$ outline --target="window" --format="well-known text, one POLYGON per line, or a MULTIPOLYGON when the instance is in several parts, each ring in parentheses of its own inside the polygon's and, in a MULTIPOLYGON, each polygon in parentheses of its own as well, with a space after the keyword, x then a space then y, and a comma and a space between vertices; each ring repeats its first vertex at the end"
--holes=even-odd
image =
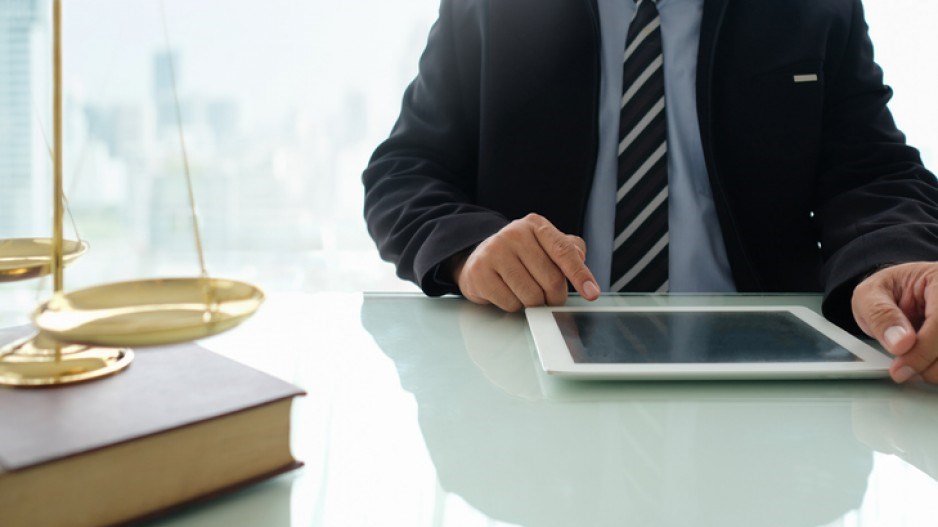
MULTIPOLYGON (((186 198, 170 68, 173 64, 210 273, 250 280, 268 290, 417 290, 394 276, 392 267, 379 259, 362 221, 360 175, 373 148, 386 136, 397 114, 403 89, 416 72, 417 61, 438 8, 438 0, 258 1, 229 0, 165 1, 170 45, 164 39, 159 1, 85 0, 65 3, 66 189, 80 235, 91 242, 91 250, 69 269, 66 282, 68 289, 118 279, 197 274, 198 268, 186 198)), ((0 0, 0 237, 49 235, 51 161, 48 156, 50 55, 49 0, 0 0)), ((938 83, 938 69, 928 66, 938 40, 928 23, 938 18, 938 5, 930 0, 866 0, 867 13, 880 62, 897 93, 892 106, 898 123, 932 166, 938 163, 938 103, 931 95, 938 83)), ((11 285, 2 285, 0 295, 9 293, 11 285)))

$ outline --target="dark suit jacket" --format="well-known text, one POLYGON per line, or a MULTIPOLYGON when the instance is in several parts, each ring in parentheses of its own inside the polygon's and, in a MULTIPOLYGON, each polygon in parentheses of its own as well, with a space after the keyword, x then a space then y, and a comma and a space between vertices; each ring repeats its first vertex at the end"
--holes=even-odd
MULTIPOLYGON (((705 0, 697 70, 698 117, 709 177, 735 284, 739 292, 825 291, 825 314, 840 325, 855 330, 848 302, 858 278, 887 263, 938 259, 938 189, 933 175, 923 168, 918 152, 907 145, 885 105, 892 95, 875 63, 860 0, 705 0), (817 74, 818 82, 794 83, 793 75, 817 74)), ((377 148, 364 174, 366 220, 383 258, 396 263, 399 276, 414 281, 429 295, 459 292, 440 267, 451 256, 485 239, 512 220, 535 211, 567 233, 581 235, 597 155, 600 39, 596 0, 442 0, 439 19, 431 30, 418 75, 405 93, 401 114, 389 138, 377 148)))

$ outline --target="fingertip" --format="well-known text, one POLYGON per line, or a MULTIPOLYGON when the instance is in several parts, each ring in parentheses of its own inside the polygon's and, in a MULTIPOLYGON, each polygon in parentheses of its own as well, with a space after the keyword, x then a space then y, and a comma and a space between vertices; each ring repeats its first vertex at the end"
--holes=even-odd
POLYGON ((583 297, 591 301, 597 299, 600 295, 600 291, 598 285, 593 281, 589 280, 583 283, 582 288, 583 297))

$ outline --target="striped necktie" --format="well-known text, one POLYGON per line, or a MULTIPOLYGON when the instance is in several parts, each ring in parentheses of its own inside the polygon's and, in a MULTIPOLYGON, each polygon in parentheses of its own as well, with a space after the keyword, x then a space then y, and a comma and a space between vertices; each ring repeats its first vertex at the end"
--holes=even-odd
POLYGON ((668 205, 667 136, 662 46, 659 14, 654 0, 637 0, 637 10, 629 28, 623 62, 623 93, 620 110, 615 230, 611 274, 611 290, 629 292, 666 292, 668 288, 668 205))

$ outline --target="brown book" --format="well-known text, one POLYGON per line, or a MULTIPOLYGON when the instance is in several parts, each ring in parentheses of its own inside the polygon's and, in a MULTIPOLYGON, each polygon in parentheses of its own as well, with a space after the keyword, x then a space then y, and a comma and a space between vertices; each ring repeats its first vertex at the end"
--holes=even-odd
POLYGON ((264 479, 300 466, 290 453, 289 434, 292 397, 304 394, 300 388, 189 343, 185 345, 137 350, 134 362, 123 373, 87 383, 52 389, 0 389, 0 523, 5 527, 111 525, 158 514, 177 506, 264 479))

